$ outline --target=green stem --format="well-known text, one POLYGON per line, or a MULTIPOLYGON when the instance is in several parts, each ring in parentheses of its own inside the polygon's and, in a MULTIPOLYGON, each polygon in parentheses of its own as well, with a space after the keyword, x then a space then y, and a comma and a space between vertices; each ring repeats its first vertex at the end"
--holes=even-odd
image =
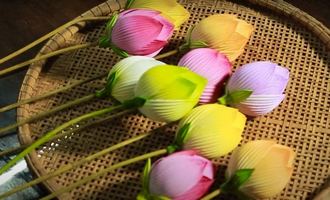
POLYGON ((157 59, 160 59, 168 57, 172 55, 174 55, 179 52, 177 49, 173 49, 175 50, 172 50, 168 52, 158 55, 153 58, 157 59))
POLYGON ((6 164, 1 168, 0 169, 0 175, 2 174, 15 164, 25 156, 43 144, 47 142, 53 138, 57 133, 79 122, 84 121, 88 119, 93 118, 97 116, 103 115, 119 109, 122 109, 127 108, 123 105, 116 105, 118 106, 114 106, 102 109, 82 115, 62 124, 46 134, 37 140, 33 143, 27 148, 6 164))
POLYGON ((60 93, 64 92, 70 89, 83 84, 99 79, 106 77, 108 74, 108 72, 100 75, 99 75, 83 80, 76 81, 71 84, 57 89, 40 95, 39 96, 35 96, 31 98, 27 99, 24 99, 18 102, 8 105, 4 107, 0 108, 0 113, 3 112, 5 112, 15 108, 21 105, 30 103, 46 98, 54 95, 60 93))
MULTIPOLYGON (((131 109, 129 110, 125 110, 117 113, 110 116, 105 117, 94 121, 90 123, 82 125, 77 128, 74 125, 73 129, 71 129, 68 131, 62 132, 54 136, 51 141, 61 138, 72 133, 81 131, 85 129, 86 128, 97 125, 115 118, 125 114, 127 114, 131 112, 136 109, 131 109)), ((11 148, 0 152, 0 158, 4 156, 8 156, 16 154, 22 151, 31 144, 33 143, 31 142, 32 143, 28 143, 21 146, 11 148)))
POLYGON ((48 116, 53 114, 57 112, 73 106, 79 104, 86 102, 94 98, 95 98, 95 94, 91 94, 85 96, 66 103, 56 107, 49 110, 32 116, 10 125, 0 128, 0 137, 9 134, 8 130, 9 131, 18 127, 25 124, 33 122, 48 116))
POLYGON ((22 48, 16 51, 1 59, 0 60, 0 64, 1 64, 13 58, 30 49, 40 43, 44 41, 61 31, 77 23, 84 21, 93 21, 108 20, 109 18, 109 16, 106 16, 102 17, 83 17, 77 18, 59 27, 45 35, 41 37, 33 42, 22 48))
POLYGON ((217 196, 222 192, 220 191, 222 190, 218 189, 216 190, 215 190, 202 198, 201 200, 210 200, 217 196))
POLYGON ((140 161, 150 158, 162 155, 167 153, 167 149, 160 149, 162 150, 157 150, 153 152, 138 156, 131 159, 120 162, 107 168, 103 169, 98 172, 84 178, 66 187, 64 187, 60 189, 41 199, 42 200, 49 200, 56 197, 57 196, 69 191, 99 177, 104 175, 107 173, 124 166, 140 161))
POLYGON ((2 76, 11 72, 15 71, 35 62, 38 61, 61 54, 78 49, 85 48, 96 45, 96 43, 84 43, 86 44, 81 44, 57 50, 47 54, 42 55, 37 57, 12 66, 0 71, 0 76, 2 76))
MULTIPOLYGON (((2 199, 8 197, 13 194, 20 191, 32 186, 56 176, 78 167, 93 160, 111 152, 132 143, 142 139, 152 134, 152 132, 148 132, 150 133, 145 133, 133 138, 127 140, 109 147, 89 156, 78 161, 70 164, 68 164, 59 168, 55 171, 49 173, 43 176, 37 178, 29 182, 15 188, 7 192, 0 195, 0 199, 2 199)), ((126 112, 128 111, 124 111, 119 113, 121 114, 128 113, 126 112)), ((111 118, 115 118, 115 115, 112 115, 111 118)), ((102 121, 106 121, 103 118, 102 121)), ((130 112, 133 110, 129 110, 130 112)))

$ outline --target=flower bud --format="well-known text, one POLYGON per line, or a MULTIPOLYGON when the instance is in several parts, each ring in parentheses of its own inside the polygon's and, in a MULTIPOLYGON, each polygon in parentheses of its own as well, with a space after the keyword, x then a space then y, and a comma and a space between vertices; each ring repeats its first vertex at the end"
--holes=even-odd
POLYGON ((111 84, 111 95, 117 100, 121 102, 135 98, 134 90, 137 83, 140 78, 144 72, 150 69, 155 66, 164 65, 166 64, 149 57, 143 56, 131 56, 120 61, 115 65, 113 67, 109 73, 108 80, 113 82, 106 84, 111 84))
POLYGON ((163 196, 175 200, 197 200, 207 192, 212 184, 214 180, 214 168, 211 161, 207 160, 207 159, 197 155, 194 151, 181 151, 160 159, 153 164, 149 176, 149 191, 150 195, 157 196, 163 196))
POLYGON ((135 91, 135 96, 146 99, 145 104, 138 109, 145 115, 154 120, 168 122, 175 121, 181 118, 189 112, 197 103, 207 82, 206 79, 185 68, 176 66, 166 65, 162 66, 157 66, 152 68, 144 73, 138 82, 135 91))
POLYGON ((184 132, 180 129, 187 126, 186 134, 182 142, 182 149, 190 149, 194 150, 203 156, 211 159, 214 158, 218 158, 231 152, 240 143, 246 120, 246 117, 236 109, 217 104, 206 104, 195 108, 190 112, 180 121, 176 138, 183 138, 177 134, 184 132))
POLYGON ((180 66, 184 66, 188 68, 192 71, 204 77, 208 80, 208 83, 204 90, 202 95, 200 98, 199 102, 203 104, 208 103, 215 103, 220 94, 224 81, 228 78, 231 73, 231 65, 227 58, 222 54, 216 50, 208 48, 198 48, 193 50, 192 50, 183 56, 180 60, 178 64, 180 66))
POLYGON ((183 6, 176 2, 176 0, 165 0, 167 1, 160 0, 162 1, 156 0, 133 0, 131 6, 130 4, 129 8, 133 8, 146 9, 156 10, 162 13, 162 16, 169 20, 172 24, 174 24, 176 29, 180 27, 182 23, 183 23, 188 20, 190 14, 189 13, 183 6))
POLYGON ((289 78, 289 71, 285 68, 277 65, 277 64, 267 61, 260 61, 244 65, 236 70, 230 78, 226 87, 227 97, 229 97, 229 104, 239 109, 243 113, 247 115, 254 116, 262 115, 270 112, 281 103, 285 96, 283 93, 288 82, 289 78), (252 91, 251 95, 245 99, 241 101, 235 101, 235 93, 243 90, 248 90, 252 91))
POLYGON ((151 10, 126 10, 120 14, 112 30, 111 35, 111 43, 117 47, 125 51, 131 55, 142 55, 151 56, 157 55, 166 44, 168 40, 171 36, 173 32, 174 26, 173 24, 160 15, 160 12, 151 10))
POLYGON ((225 14, 217 14, 208 17, 200 21, 192 31, 191 38, 192 41, 201 41, 207 44, 211 48, 215 49, 222 53, 226 55, 229 60, 232 61, 236 59, 244 50, 245 46, 248 41, 253 29, 253 26, 242 20, 238 19, 235 15, 225 14))
POLYGON ((250 197, 258 199, 270 198, 280 193, 289 181, 293 170, 293 162, 295 154, 292 149, 286 146, 280 145, 273 141, 257 140, 245 144, 235 150, 234 151, 230 159, 226 174, 227 177, 231 177, 238 169, 254 169, 251 176, 244 184, 240 186, 239 190, 250 197))

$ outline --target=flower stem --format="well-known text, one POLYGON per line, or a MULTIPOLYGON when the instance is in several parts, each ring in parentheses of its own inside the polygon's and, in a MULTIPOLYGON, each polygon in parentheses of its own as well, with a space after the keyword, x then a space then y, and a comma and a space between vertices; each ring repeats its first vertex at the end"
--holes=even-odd
POLYGON ((113 111, 126 108, 125 106, 121 104, 122 105, 113 106, 92 112, 82 115, 62 124, 51 131, 47 133, 43 136, 30 145, 29 147, 24 150, 14 158, 11 160, 1 168, 0 169, 0 175, 2 174, 15 164, 25 156, 43 144, 49 141, 50 140, 59 132, 79 122, 109 113, 113 111))
POLYGON ((47 54, 42 55, 37 57, 12 66, 0 71, 0 76, 2 76, 9 73, 17 70, 29 65, 29 64, 54 56, 78 49, 85 48, 96 45, 96 43, 83 43, 85 44, 80 44, 57 50, 57 51, 52 52, 47 54))
POLYGON ((79 104, 86 102, 94 98, 95 98, 95 94, 90 94, 74 100, 73 100, 61 105, 49 110, 32 116, 10 125, 0 128, 0 137, 9 134, 8 130, 9 131, 18 127, 25 124, 33 122, 48 116, 53 114, 57 112, 73 106, 79 104))
POLYGON ((162 155, 167 153, 167 149, 161 149, 153 152, 152 152, 138 156, 131 159, 120 162, 107 168, 103 169, 98 172, 84 178, 68 186, 64 187, 60 189, 41 199, 42 200, 49 200, 56 197, 57 196, 70 191, 75 188, 80 186, 90 181, 106 174, 107 173, 124 166, 140 161, 150 158, 162 155))
MULTIPOLYGON (((63 137, 72 133, 81 131, 92 126, 94 126, 102 123, 106 121, 110 121, 110 120, 125 114, 127 114, 135 110, 136 109, 128 109, 130 110, 125 110, 109 116, 93 121, 93 122, 82 125, 77 128, 69 129, 69 130, 55 135, 51 140, 52 141, 63 137)), ((31 144, 33 143, 31 142, 32 143, 28 143, 21 146, 10 148, 6 150, 0 152, 0 158, 4 156, 8 156, 16 154, 22 151, 31 144)))
MULTIPOLYGON (((37 178, 29 182, 15 188, 7 192, 0 195, 0 199, 2 199, 8 197, 13 194, 20 191, 32 186, 56 176, 78 167, 95 159, 127 145, 142 139, 153 133, 151 132, 147 133, 145 133, 133 138, 127 140, 109 147, 82 159, 76 162, 68 164, 59 168, 55 171, 49 173, 43 176, 37 178)), ((115 118, 114 114, 107 119, 111 118, 115 118)), ((103 117, 101 121, 105 121, 103 117)), ((126 113, 128 112, 126 111, 122 111, 126 113)), ((130 112, 133 110, 129 110, 130 112)))
POLYGON ((59 27, 43 36, 33 42, 22 48, 16 51, 1 59, 0 60, 0 64, 1 64, 13 58, 30 49, 40 43, 51 37, 61 31, 77 23, 84 21, 96 21, 107 20, 111 17, 109 16, 104 16, 102 17, 82 17, 74 19, 59 27))
POLYGON ((222 190, 218 189, 216 190, 215 190, 202 198, 201 200, 210 200, 217 196, 222 192, 220 191, 222 190))
POLYGON ((0 113, 3 112, 5 112, 15 108, 21 105, 30 103, 46 98, 62 92, 64 92, 70 89, 83 84, 105 77, 109 74, 108 73, 107 71, 106 73, 99 75, 83 80, 76 81, 71 84, 60 88, 46 93, 42 94, 38 96, 34 96, 34 97, 28 99, 24 99, 18 102, 0 108, 0 113))
POLYGON ((165 53, 158 55, 153 58, 157 59, 160 59, 168 57, 174 55, 179 52, 177 49, 175 49, 170 51, 169 51, 165 53))

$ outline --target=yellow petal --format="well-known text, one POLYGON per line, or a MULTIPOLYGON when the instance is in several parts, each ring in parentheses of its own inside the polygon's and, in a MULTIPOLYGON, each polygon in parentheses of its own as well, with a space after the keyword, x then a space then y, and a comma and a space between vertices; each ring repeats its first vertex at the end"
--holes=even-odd
POLYGON ((159 11, 171 9, 169 8, 176 6, 177 3, 176 0, 168 0, 164 1, 156 0, 134 0, 130 7, 131 8, 142 8, 151 9, 159 11))
POLYGON ((171 9, 170 9, 166 12, 162 12, 162 15, 170 21, 175 25, 175 29, 177 29, 185 22, 189 19, 190 14, 182 5, 178 4, 176 6, 171 9))
POLYGON ((242 36, 248 39, 251 35, 253 28, 253 26, 249 24, 242 20, 239 20, 238 18, 238 22, 239 22, 236 28, 235 32, 240 34, 242 36))
POLYGON ((213 15, 206 18, 199 22, 193 30, 192 32, 191 39, 195 41, 196 39, 196 41, 200 40, 205 42, 212 48, 217 49, 218 46, 224 41, 230 38, 230 36, 235 30, 238 22, 227 15, 213 15))
POLYGON ((217 104, 207 104, 195 108, 180 122, 179 127, 181 127, 185 124, 190 123, 187 137, 184 143, 184 149, 193 149, 198 151, 202 155, 208 158, 217 158, 226 154, 233 150, 239 143, 241 139, 241 135, 243 131, 246 119, 247 118, 236 109, 231 108, 217 104))
POLYGON ((234 151, 231 157, 227 168, 226 175, 227 177, 231 177, 238 169, 251 168, 255 168, 258 163, 265 157, 270 150, 273 145, 276 144, 275 141, 263 140, 255 140, 257 141, 252 141, 247 143, 236 149, 234 151))
POLYGON ((202 20, 195 28, 192 32, 192 37, 191 37, 193 41, 198 40, 204 41, 211 48, 216 49, 227 56, 230 61, 235 60, 244 50, 244 48, 253 30, 253 26, 249 24, 242 20, 238 19, 235 15, 224 14, 213 15, 207 18, 202 20))
POLYGON ((293 165, 294 153, 291 148, 285 146, 274 144, 268 152, 266 156, 259 162, 255 168, 253 173, 249 180, 240 188, 240 190, 252 197, 260 199, 263 198, 269 198, 274 196, 281 192, 286 185, 289 181, 293 170, 293 165))
POLYGON ((168 0, 164 1, 156 0, 135 0, 130 7, 131 8, 142 8, 156 10, 162 13, 162 15, 166 18, 172 23, 174 24, 176 29, 189 18, 189 12, 181 5, 176 2, 176 0, 168 0))

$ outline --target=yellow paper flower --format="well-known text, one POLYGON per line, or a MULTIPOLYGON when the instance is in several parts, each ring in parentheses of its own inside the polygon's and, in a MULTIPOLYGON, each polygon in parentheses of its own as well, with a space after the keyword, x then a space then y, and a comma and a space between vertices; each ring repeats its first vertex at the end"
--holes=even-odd
POLYGON ((211 48, 216 49, 227 56, 230 61, 235 60, 244 50, 245 45, 248 41, 253 29, 253 26, 242 20, 238 19, 235 15, 225 14, 216 14, 208 17, 200 21, 193 30, 191 36, 191 41, 201 41, 207 44, 211 48))
POLYGON ((156 10, 162 13, 163 17, 167 18, 168 20, 174 24, 176 29, 177 29, 186 21, 187 21, 190 15, 188 11, 181 5, 174 0, 133 0, 129 8, 140 8, 156 10))
POLYGON ((251 176, 238 190, 251 197, 259 199, 270 198, 281 192, 290 179, 293 169, 293 162, 295 154, 292 149, 286 146, 280 145, 273 141, 257 140, 258 141, 253 141, 243 145, 235 150, 232 155, 226 172, 226 177, 231 177, 238 169, 254 169, 254 170, 251 176))
POLYGON ((239 144, 246 120, 246 117, 236 109, 217 104, 206 104, 195 108, 184 118, 180 121, 179 126, 179 130, 188 124, 187 133, 184 140, 182 141, 183 149, 191 149, 196 150, 199 154, 208 158, 218 158, 228 153, 234 149, 239 144))

